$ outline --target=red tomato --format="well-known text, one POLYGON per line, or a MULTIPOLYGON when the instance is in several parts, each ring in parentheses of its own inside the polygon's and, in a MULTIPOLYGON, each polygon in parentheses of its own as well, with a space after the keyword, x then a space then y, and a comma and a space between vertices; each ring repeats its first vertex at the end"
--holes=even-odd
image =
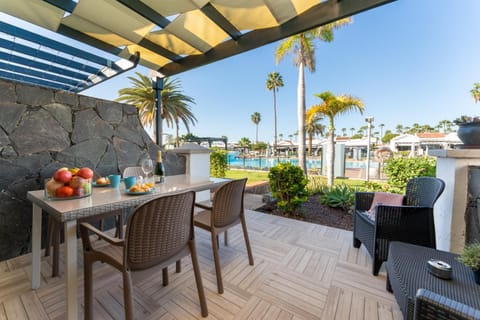
POLYGON ((70 197, 73 195, 74 191, 74 190, 72 187, 68 186, 64 186, 59 188, 56 190, 56 196, 59 197, 70 197))
POLYGON ((86 167, 82 168, 75 174, 78 176, 82 177, 86 179, 90 179, 92 178, 94 174, 93 172, 90 168, 86 167))

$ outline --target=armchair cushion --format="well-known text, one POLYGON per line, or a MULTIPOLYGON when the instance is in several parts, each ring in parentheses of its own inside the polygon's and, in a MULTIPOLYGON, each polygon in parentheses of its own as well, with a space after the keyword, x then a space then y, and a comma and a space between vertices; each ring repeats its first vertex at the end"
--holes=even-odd
POLYGON ((375 207, 380 204, 385 205, 397 206, 401 206, 403 203, 404 197, 403 195, 384 192, 376 192, 375 191, 373 200, 370 209, 366 212, 370 218, 371 220, 375 220, 375 207))

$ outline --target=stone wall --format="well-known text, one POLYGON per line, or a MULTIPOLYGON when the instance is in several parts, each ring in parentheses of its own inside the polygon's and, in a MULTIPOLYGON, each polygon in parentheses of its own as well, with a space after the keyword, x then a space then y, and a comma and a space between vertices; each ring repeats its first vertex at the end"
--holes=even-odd
MULTIPOLYGON (((0 80, 0 261, 26 253, 30 251, 32 205, 26 198, 27 191, 42 189, 44 179, 49 178, 59 167, 90 167, 99 175, 103 176, 109 174, 122 172, 125 167, 138 165, 140 159, 147 154, 155 161, 158 147, 150 138, 141 125, 136 108, 132 106, 75 94, 0 80)), ((172 153, 163 152, 166 175, 171 175, 185 173, 185 158, 172 153)))

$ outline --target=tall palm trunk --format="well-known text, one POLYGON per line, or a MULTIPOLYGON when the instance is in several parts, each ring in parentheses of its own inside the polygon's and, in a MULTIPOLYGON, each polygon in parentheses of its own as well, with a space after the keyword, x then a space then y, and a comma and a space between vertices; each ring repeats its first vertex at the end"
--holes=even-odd
POLYGON ((256 142, 258 145, 258 122, 256 125, 256 142))
POLYGON ((333 118, 331 118, 330 121, 328 137, 327 144, 327 185, 329 186, 333 186, 334 182, 334 159, 335 155, 334 142, 334 131, 333 118))
POLYGON ((176 146, 178 149, 179 145, 179 123, 178 118, 175 119, 176 125, 176 146))
POLYGON ((276 102, 276 87, 273 88, 274 102, 274 154, 277 154, 277 119, 276 102))
POLYGON ((305 121, 306 106, 305 97, 305 89, 304 68, 304 64, 302 60, 299 64, 299 73, 297 93, 297 104, 298 126, 298 159, 299 165, 302 169, 306 176, 307 175, 306 160, 305 121))
POLYGON ((313 134, 311 132, 307 135, 309 135, 309 141, 308 145, 309 155, 312 156, 312 151, 313 143, 312 139, 313 141, 313 134))

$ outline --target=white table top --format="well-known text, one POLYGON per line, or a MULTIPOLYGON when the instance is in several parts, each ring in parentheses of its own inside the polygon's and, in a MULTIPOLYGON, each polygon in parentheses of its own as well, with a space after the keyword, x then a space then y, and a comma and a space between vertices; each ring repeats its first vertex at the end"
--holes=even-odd
POLYGON ((164 183, 156 184, 154 192, 146 195, 130 195, 126 193, 123 183, 118 188, 104 187, 93 187, 91 196, 83 198, 66 200, 53 200, 45 198, 44 190, 29 191, 26 198, 48 212, 58 220, 63 222, 102 213, 124 208, 132 207, 154 198, 187 190, 200 191, 212 189, 217 187, 229 179, 198 177, 187 175, 177 175, 175 176, 167 176, 164 183))

